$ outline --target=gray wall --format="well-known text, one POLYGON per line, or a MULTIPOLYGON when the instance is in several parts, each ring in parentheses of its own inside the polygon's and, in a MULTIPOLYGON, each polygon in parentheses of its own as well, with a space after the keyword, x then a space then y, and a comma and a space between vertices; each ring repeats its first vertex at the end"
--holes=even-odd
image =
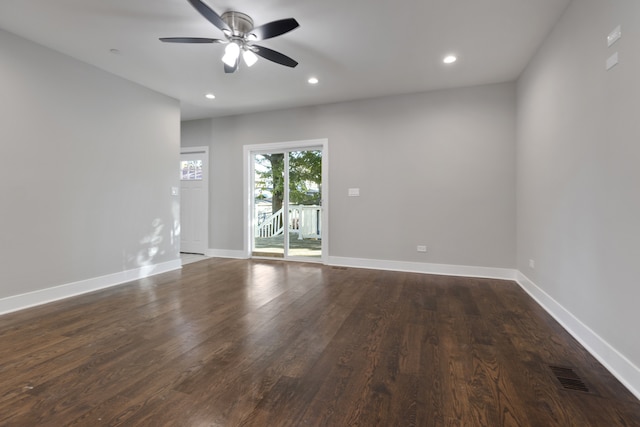
POLYGON ((264 113, 194 121, 183 123, 182 146, 210 145, 211 164, 210 249, 243 250, 242 233, 242 145, 329 138, 330 210, 329 256, 506 268, 515 268, 515 182, 516 92, 515 83, 486 86, 391 97, 264 113), (360 187, 360 198, 346 197, 349 187, 360 187), (428 245, 427 255, 415 252, 418 244, 428 245))
POLYGON ((639 324, 638 305, 640 290, 638 283, 638 266, 640 262, 640 127, 640 54, 640 3, 636 0, 574 0, 518 82, 518 269, 635 365, 640 367, 640 342, 634 329, 639 324), (622 23, 623 36, 611 49, 606 46, 606 34, 622 23), (620 64, 609 72, 605 71, 605 60, 616 51, 620 53, 620 64), (528 268, 528 259, 535 259, 535 269, 528 268))
POLYGON ((0 248, 0 298, 178 259, 178 241, 172 236, 179 213, 178 199, 170 197, 171 186, 179 186, 177 167, 179 158, 180 114, 178 102, 8 33, 0 30, 0 156, 2 163, 0 178, 2 241, 0 248))

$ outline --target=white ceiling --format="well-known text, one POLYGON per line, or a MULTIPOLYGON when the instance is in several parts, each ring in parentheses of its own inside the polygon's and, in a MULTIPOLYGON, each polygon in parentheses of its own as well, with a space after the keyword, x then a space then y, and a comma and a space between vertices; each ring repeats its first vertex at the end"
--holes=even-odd
POLYGON ((222 37, 222 33, 204 18, 185 0, 0 0, 0 28, 76 58, 180 100, 183 120, 194 119, 382 96, 515 80, 571 0, 300 0, 203 0, 219 14, 231 9, 247 13, 257 26, 275 20, 294 17, 301 26, 290 33, 258 43, 288 55, 300 63, 294 70, 262 59, 251 68, 242 68, 234 74, 224 74, 221 59, 225 47, 217 44, 173 44, 159 42, 158 37, 222 37), (447 53, 455 53, 460 59, 447 67, 441 60, 447 53), (306 81, 311 75, 320 78, 319 85, 311 86, 306 81), (204 99, 207 92, 215 93, 216 100, 204 99), (119 54, 110 53, 110 49, 119 49, 119 54))

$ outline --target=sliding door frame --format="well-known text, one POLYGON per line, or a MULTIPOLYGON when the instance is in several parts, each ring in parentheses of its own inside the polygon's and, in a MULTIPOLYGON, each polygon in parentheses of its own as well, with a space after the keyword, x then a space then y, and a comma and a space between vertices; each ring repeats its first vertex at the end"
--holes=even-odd
MULTIPOLYGON (((321 263, 326 264, 328 255, 329 242, 328 237, 329 224, 328 217, 329 208, 328 204, 329 196, 329 154, 328 139, 310 140, 243 145, 243 173, 244 179, 243 186, 244 190, 243 201, 244 232, 243 237, 244 245, 243 250, 246 257, 251 259, 252 255, 254 218, 253 206, 254 202, 253 197, 254 191, 253 187, 254 155, 262 153, 300 151, 318 149, 322 150, 322 169, 321 212, 322 230, 321 234, 322 244, 322 254, 320 258, 321 263)), ((317 258, 288 257, 284 260, 311 262, 318 262, 317 258)), ((288 203, 288 197, 284 202, 288 203)))

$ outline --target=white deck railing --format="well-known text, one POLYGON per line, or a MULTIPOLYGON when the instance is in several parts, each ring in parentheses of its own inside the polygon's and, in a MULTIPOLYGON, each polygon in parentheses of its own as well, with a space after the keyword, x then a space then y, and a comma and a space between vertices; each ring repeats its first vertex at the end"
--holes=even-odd
MULTIPOLYGON (((321 228, 321 206, 293 205, 289 205, 289 220, 288 228, 289 232, 298 233, 298 239, 309 238, 321 238, 322 231, 321 228)), ((266 218, 255 227, 255 237, 266 238, 283 234, 284 230, 284 208, 266 218)))

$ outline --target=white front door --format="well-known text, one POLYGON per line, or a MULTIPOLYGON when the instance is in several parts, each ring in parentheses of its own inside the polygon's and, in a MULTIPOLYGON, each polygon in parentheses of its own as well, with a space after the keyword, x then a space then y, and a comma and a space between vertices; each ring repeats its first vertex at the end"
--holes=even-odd
POLYGON ((181 185, 180 206, 181 252, 204 254, 208 246, 208 147, 192 148, 183 148, 181 155, 180 169, 181 185))

